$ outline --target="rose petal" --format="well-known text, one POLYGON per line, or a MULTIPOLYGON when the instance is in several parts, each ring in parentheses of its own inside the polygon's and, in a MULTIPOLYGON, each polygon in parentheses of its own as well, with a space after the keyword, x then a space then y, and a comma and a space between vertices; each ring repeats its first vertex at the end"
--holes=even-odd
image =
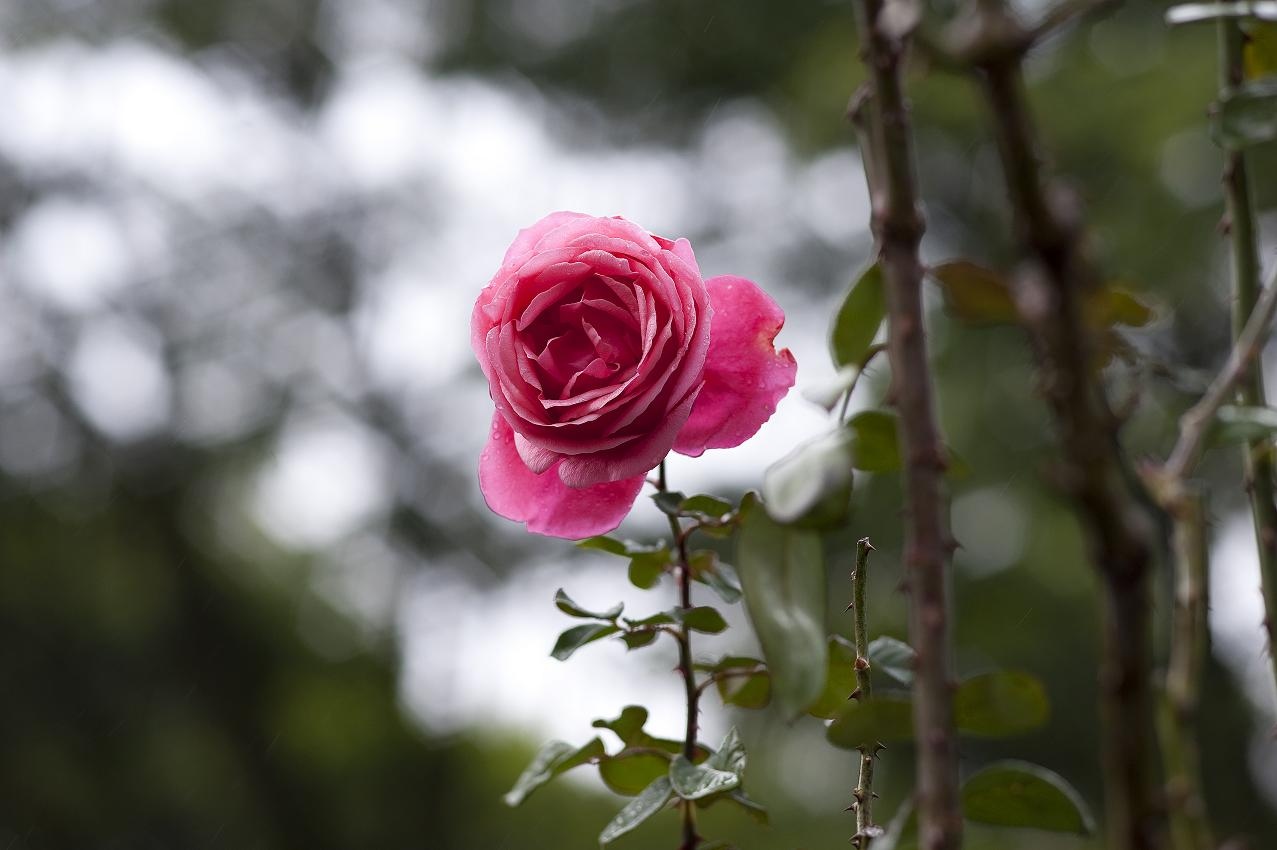
POLYGON ((629 512, 644 483, 644 475, 575 490, 562 482, 555 468, 538 475, 528 469, 516 450, 513 431, 500 414, 493 417, 490 438, 480 457, 479 481, 485 500, 492 511, 511 520, 525 523, 530 532, 569 539, 580 539, 609 532, 616 528, 629 512))
POLYGON ((502 263, 503 267, 520 264, 532 254, 537 244, 545 234, 574 219, 589 218, 586 214, 567 211, 557 211, 549 214, 529 227, 521 229, 507 251, 502 263))
POLYGON ((777 304, 751 281, 736 276, 719 276, 706 281, 714 313, 704 375, 705 382, 691 414, 674 444, 674 451, 696 457, 709 448, 727 448, 739 445, 751 437, 774 412, 778 402, 795 383, 796 363, 788 350, 775 351, 772 342, 784 323, 784 314, 777 304))
POLYGON ((580 454, 565 452, 566 456, 557 468, 561 479, 572 487, 585 487, 634 476, 641 478, 660 463, 669 452, 675 439, 694 406, 697 393, 692 392, 654 424, 650 431, 634 438, 612 451, 598 451, 580 454))

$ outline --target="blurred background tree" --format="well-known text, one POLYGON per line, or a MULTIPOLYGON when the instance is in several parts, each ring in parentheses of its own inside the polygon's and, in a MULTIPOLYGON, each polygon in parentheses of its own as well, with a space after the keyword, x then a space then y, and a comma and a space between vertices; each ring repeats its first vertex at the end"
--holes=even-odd
MULTIPOLYGON (((8 847, 340 847, 521 848, 589 846, 617 803, 598 786, 565 783, 515 811, 499 801, 543 733, 586 739, 590 720, 654 693, 654 724, 677 728, 677 695, 660 690, 669 673, 599 649, 594 677, 545 658, 561 623, 547 612, 554 586, 570 583, 584 603, 626 594, 617 566, 529 536, 485 511, 473 479, 489 406, 464 333, 471 303, 515 231, 553 208, 626 215, 656 232, 691 237, 706 273, 738 272, 761 282, 786 308, 801 389, 831 372, 822 340, 830 308, 871 251, 861 167, 842 111, 861 75, 848 3, 744 0, 55 0, 0 6, 0 569, 0 845, 8 847)), ((1135 2, 1053 40, 1030 64, 1032 95, 1052 157, 1081 190, 1106 268, 1161 307, 1159 322, 1131 336, 1142 365, 1112 371, 1141 401, 1127 433, 1135 453, 1164 453, 1178 415, 1228 345, 1219 238, 1219 163, 1202 116, 1214 93, 1214 41, 1207 30, 1166 30, 1160 4, 1135 2)), ((953 324, 936 303, 932 326, 944 430, 968 471, 953 483, 959 668, 1022 667, 1046 680, 1054 710, 1047 728, 1016 741, 964 744, 964 769, 1007 755, 1034 759, 1070 778, 1097 804, 1093 581, 1072 514, 1050 485, 1053 445, 1021 333, 953 324)), ((1207 796, 1221 835, 1247 834, 1255 848, 1277 845, 1277 756, 1253 560, 1239 492, 1215 516, 1214 649, 1202 722, 1207 796)), ((1012 255, 1011 229, 984 117, 968 83, 917 67, 912 84, 931 260, 963 255, 998 265, 1012 255)), ((707 736, 736 722, 752 750, 751 791, 774 810, 768 832, 730 813, 714 829, 751 849, 831 846, 846 841, 855 756, 825 746, 818 727, 765 713, 734 717, 708 699, 707 736)), ((886 474, 861 480, 851 528, 832 539, 831 600, 844 599, 854 538, 870 533, 879 549, 872 602, 876 629, 902 635, 904 609, 889 568, 900 557, 899 481, 886 474)), ((795 394, 751 445, 672 468, 675 486, 738 495, 797 440, 820 431, 825 415, 795 394)), ((889 813, 911 783, 907 754, 889 753, 878 782, 889 813)), ((989 846, 1084 847, 1081 840, 974 834, 989 846)), ((1277 228, 1277 181, 1256 182, 1269 245, 1277 228)), ((1234 453, 1217 453, 1204 471, 1221 482, 1239 481, 1234 453)), ((660 828, 623 839, 630 846, 667 846, 660 828)), ((1272 147, 1257 150, 1255 173, 1277 173, 1272 147)), ((628 530, 635 537, 660 534, 653 511, 628 530)), ((885 390, 877 374, 858 401, 885 390)))

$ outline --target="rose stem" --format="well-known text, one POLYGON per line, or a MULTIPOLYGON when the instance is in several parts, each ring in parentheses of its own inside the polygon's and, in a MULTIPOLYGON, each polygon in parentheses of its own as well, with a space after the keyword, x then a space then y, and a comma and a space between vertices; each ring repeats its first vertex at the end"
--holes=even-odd
MULTIPOLYGON (((683 678, 686 697, 686 720, 683 755, 689 762, 693 762, 696 752, 699 690, 695 681, 692 658, 690 632, 686 624, 680 623, 675 634, 679 652, 678 670, 683 678)), ((685 611, 691 608, 691 573, 687 551, 686 537, 679 521, 675 516, 669 514, 668 518, 675 548, 676 562, 676 578, 678 585, 680 608, 685 611)), ((683 814, 683 826, 681 850, 696 850, 701 840, 696 830, 695 805, 685 800, 680 803, 683 814)), ((663 460, 659 467, 657 488, 659 492, 667 492, 665 464, 663 460)))
POLYGON ((917 799, 922 850, 955 850, 962 844, 962 822, 958 783, 958 757, 953 712, 947 566, 952 546, 948 532, 942 479, 946 464, 934 411, 932 378, 927 354, 921 292, 923 272, 918 250, 925 225, 920 209, 914 167, 914 142, 902 81, 902 64, 909 39, 889 35, 882 20, 884 0, 861 0, 856 4, 862 56, 868 70, 871 90, 867 109, 876 185, 871 186, 873 228, 887 292, 888 312, 888 351, 902 447, 907 514, 905 563, 910 597, 909 632, 917 657, 913 693, 913 714, 918 743, 916 750, 917 799))
MULTIPOLYGON (((854 696, 859 700, 869 700, 872 694, 871 672, 868 656, 867 615, 865 602, 867 581, 867 567, 869 554, 874 548, 867 536, 858 540, 855 568, 852 574, 854 623, 854 641, 856 652, 855 666, 857 686, 854 696)), ((872 812, 874 762, 880 745, 860 747, 860 768, 858 784, 854 792, 853 806, 856 813, 856 833, 852 839, 853 845, 860 850, 867 850, 873 837, 871 829, 873 825, 872 812)))
POLYGON ((1045 171, 1025 90, 1022 62, 1034 39, 1001 0, 972 0, 976 23, 970 35, 973 61, 989 111, 1011 205, 1027 258, 1015 282, 1016 305, 1037 349, 1042 387, 1058 429, 1068 491, 1089 534, 1091 557, 1103 584, 1103 644, 1101 672, 1102 758, 1106 801, 1108 844, 1114 850, 1146 850, 1157 846, 1160 814, 1149 771, 1153 750, 1148 673, 1149 618, 1148 581, 1152 551, 1152 523, 1145 497, 1129 470, 1118 439, 1119 420, 1112 414, 1098 374, 1095 332, 1087 320, 1087 304, 1102 292, 1102 280, 1090 257, 1077 199, 1045 171))
MULTIPOLYGON (((1260 296, 1259 263, 1256 247, 1257 237, 1247 164, 1243 151, 1234 149, 1227 154, 1224 173, 1227 230, 1230 238, 1232 278, 1233 332, 1236 339, 1241 336, 1260 296)), ((1260 439, 1242 445, 1246 486, 1250 498, 1256 535, 1265 613, 1264 626, 1268 641, 1268 653, 1277 680, 1277 495, 1274 491, 1274 460, 1267 440, 1260 439)), ((1218 25, 1220 62, 1219 75, 1221 89, 1226 93, 1243 83, 1243 33, 1236 21, 1221 19, 1218 25)), ((1266 406, 1262 363, 1257 359, 1241 381, 1238 402, 1247 406, 1266 406)))

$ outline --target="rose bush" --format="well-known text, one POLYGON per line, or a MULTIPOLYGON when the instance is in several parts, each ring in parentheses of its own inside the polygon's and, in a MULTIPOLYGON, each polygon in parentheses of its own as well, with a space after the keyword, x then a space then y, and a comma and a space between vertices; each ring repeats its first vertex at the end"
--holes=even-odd
POLYGON ((526 524, 531 532, 578 539, 615 529, 630 510, 648 474, 672 450, 692 456, 742 443, 756 432, 795 381, 796 363, 787 350, 776 351, 772 343, 785 318, 777 304, 749 280, 729 275, 703 280, 688 240, 663 239, 622 218, 600 218, 558 211, 519 233, 494 277, 479 295, 472 314, 472 344, 496 405, 488 443, 480 457, 479 478, 484 496, 493 512, 526 524))

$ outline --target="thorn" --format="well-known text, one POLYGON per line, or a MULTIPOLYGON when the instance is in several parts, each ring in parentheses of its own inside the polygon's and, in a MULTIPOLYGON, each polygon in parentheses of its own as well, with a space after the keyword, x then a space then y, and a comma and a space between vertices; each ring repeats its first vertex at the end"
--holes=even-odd
POLYGON ((849 602, 844 610, 844 613, 851 611, 854 607, 854 600, 853 602, 849 602))
POLYGON ((866 657, 862 656, 857 656, 855 663, 855 670, 862 671, 870 669, 870 663, 866 657))
POLYGON ((857 700, 861 698, 862 694, 861 688, 857 687, 847 698, 849 701, 855 699, 857 700))

